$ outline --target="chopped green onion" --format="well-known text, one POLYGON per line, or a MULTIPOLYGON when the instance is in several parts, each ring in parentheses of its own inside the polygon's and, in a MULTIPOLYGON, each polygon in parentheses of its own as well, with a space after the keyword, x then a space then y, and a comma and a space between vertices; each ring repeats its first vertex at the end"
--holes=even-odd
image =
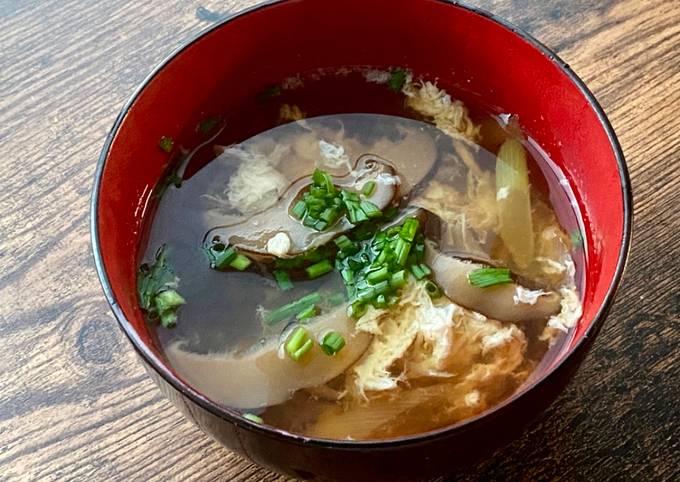
POLYGON ((320 214, 320 218, 330 225, 331 224, 335 222, 338 218, 340 213, 339 212, 336 208, 327 208, 320 214))
POLYGON ((392 71, 391 71, 389 79, 387 83, 390 90, 397 92, 401 90, 406 80, 407 76, 407 72, 403 69, 397 69, 392 71))
POLYGON ((239 253, 230 263, 230 266, 240 271, 243 271, 251 265, 251 260, 244 255, 239 253))
POLYGON ((409 242, 413 241, 419 228, 419 222, 417 218, 407 218, 403 224, 399 234, 401 238, 409 242))
POLYGON ((333 270, 333 266, 329 260, 325 259, 306 268, 305 269, 310 279, 314 279, 318 277, 328 273, 333 270))
POLYGON ((211 262, 211 267, 218 270, 225 270, 237 256, 236 250, 232 247, 228 247, 224 250, 224 245, 217 243, 210 247, 207 252, 209 258, 211 262))
POLYGON ((318 220, 312 216, 308 214, 304 217, 303 224, 304 226, 312 228, 314 227, 318 220))
POLYGON ((338 332, 332 331, 325 335, 322 340, 321 344, 321 348, 323 352, 327 355, 332 356, 338 353, 345 345, 345 341, 342 335, 338 332))
POLYGON ((431 275, 432 273, 431 269, 427 265, 423 264, 413 264, 410 269, 415 277, 419 280, 431 275))
POLYGON ((354 319, 358 319, 365 314, 367 310, 367 306, 362 301, 358 300, 351 304, 348 308, 348 316, 354 319))
POLYGON ((397 258, 396 260, 398 265, 405 266, 407 261, 411 245, 411 243, 403 240, 403 238, 399 238, 396 243, 395 251, 397 258))
POLYGON ((385 295, 381 294, 376 297, 376 298, 373 304, 375 308, 386 308, 387 306, 387 301, 385 295))
POLYGON ((168 311, 173 310, 187 302, 184 299, 176 290, 172 289, 168 289, 157 294, 155 298, 155 304, 158 311, 161 314, 168 311))
POLYGON ((291 211, 292 215, 298 219, 302 219, 306 211, 306 205, 304 201, 300 200, 299 200, 292 209, 291 211))
POLYGON ((360 201, 360 208, 365 214, 368 218, 376 218, 381 216, 382 212, 376 205, 369 201, 360 201))
POLYGON ((407 281, 407 275, 405 270, 401 270, 391 275, 390 284, 394 288, 399 289, 406 285, 407 281))
POLYGON ((387 267, 383 265, 383 267, 375 271, 369 272, 366 278, 369 283, 374 285, 382 281, 386 280, 390 278, 390 273, 387 267))
POLYGON ((468 275, 468 280, 470 285, 482 288, 488 287, 500 284, 511 283, 512 279, 510 275, 510 270, 506 268, 481 268, 470 272, 468 275))
POLYGON ((300 312, 296 315, 296 319, 301 321, 310 318, 317 316, 319 314, 319 310, 317 306, 315 305, 311 305, 300 312))
POLYGON ((293 288, 293 285, 287 272, 282 270, 274 270, 273 275, 276 281, 279 288, 283 291, 287 291, 293 288))
POLYGON ((170 311, 160 314, 160 319, 161 325, 165 328, 170 328, 174 327, 177 321, 177 315, 175 311, 170 311))
POLYGON ((319 231, 323 231, 328 225, 327 221, 319 220, 313 226, 315 230, 319 231))
POLYGON ((373 194, 374 193, 376 188, 376 184, 375 181, 368 181, 363 185, 362 189, 362 193, 365 197, 370 198, 373 194))
POLYGON ((385 280, 374 285, 373 288, 376 294, 382 294, 386 292, 390 289, 390 286, 389 281, 385 280))
POLYGON ((344 252, 349 252, 356 249, 355 244, 345 235, 341 235, 334 240, 334 242, 339 249, 344 252))
POLYGON ((321 295, 318 293, 311 293, 299 299, 275 309, 275 310, 264 313, 263 318, 268 325, 272 325, 282 320, 292 317, 306 308, 321 302, 321 295))
POLYGON ((313 174, 312 179, 315 185, 319 187, 323 187, 328 194, 335 194, 335 187, 329 174, 319 169, 316 169, 313 174))
POLYGON ((341 275, 343 279, 346 283, 352 282, 354 278, 355 272, 350 269, 344 269, 341 271, 341 275))
POLYGON ((263 424, 264 420, 260 417, 254 414, 250 413, 244 413, 242 417, 254 423, 263 424))
POLYGON ((164 151, 169 154, 172 150, 174 145, 174 141, 172 137, 166 136, 162 136, 159 141, 159 147, 164 151))
POLYGON ((429 280, 425 282, 425 289, 428 294, 432 299, 436 299, 442 296, 442 292, 438 285, 432 281, 430 280, 429 280))
POLYGON ((414 265, 411 265, 410 269, 416 279, 420 280, 426 276, 422 269, 421 269, 419 265, 416 264, 412 264, 414 265))
POLYGON ((285 350, 289 357, 296 362, 301 360, 303 356, 307 354, 313 348, 313 342, 308 333, 304 328, 298 326, 292 333, 285 346, 285 350))
POLYGON ((418 262, 420 262, 424 259, 425 251, 425 244, 423 243, 417 243, 415 246, 414 251, 415 257, 418 262))
POLYGON ((371 287, 367 287, 365 288, 360 290, 356 295, 358 299, 365 302, 369 301, 374 297, 376 296, 376 292, 375 288, 371 287))

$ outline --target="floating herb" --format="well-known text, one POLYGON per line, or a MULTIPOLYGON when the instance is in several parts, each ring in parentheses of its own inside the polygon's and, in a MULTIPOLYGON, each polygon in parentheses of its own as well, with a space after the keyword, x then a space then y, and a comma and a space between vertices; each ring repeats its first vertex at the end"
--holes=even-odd
POLYGON ((167 153, 169 153, 173 150, 174 142, 173 138, 168 136, 165 136, 161 137, 158 144, 161 149, 167 153))
POLYGON ((154 263, 141 265, 138 271, 137 284, 140 306, 152 319, 159 319, 162 325, 167 328, 175 326, 177 318, 177 312, 180 306, 186 303, 184 299, 177 291, 179 281, 168 261, 167 246, 163 244, 157 251, 154 263))

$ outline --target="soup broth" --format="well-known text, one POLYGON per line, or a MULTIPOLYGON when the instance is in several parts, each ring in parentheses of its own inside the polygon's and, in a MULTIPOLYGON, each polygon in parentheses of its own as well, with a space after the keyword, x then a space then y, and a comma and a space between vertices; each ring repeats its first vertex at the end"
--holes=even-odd
POLYGON ((414 80, 407 71, 364 71, 289 79, 256 100, 253 125, 279 124, 244 139, 235 139, 230 119, 214 120, 210 139, 180 160, 169 182, 162 183, 155 213, 148 223, 148 236, 140 278, 140 302, 172 367, 190 384, 216 402, 240 410, 250 420, 305 435, 333 439, 382 439, 419 433, 456 423, 493 407, 517 391, 540 363, 548 363, 580 316, 584 250, 576 204, 564 176, 521 129, 519 119, 477 106, 472 111, 431 82, 414 80))

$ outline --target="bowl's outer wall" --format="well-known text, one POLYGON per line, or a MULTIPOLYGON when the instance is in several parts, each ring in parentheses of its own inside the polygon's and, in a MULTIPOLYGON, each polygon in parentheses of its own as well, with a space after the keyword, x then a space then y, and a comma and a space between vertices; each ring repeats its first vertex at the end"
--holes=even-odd
MULTIPOLYGON (((617 150, 588 96, 557 63, 529 41, 481 14, 437 0, 323 0, 295 0, 261 7, 237 17, 197 39, 155 73, 118 120, 103 156, 105 161, 95 196, 95 255, 103 272, 103 285, 122 326, 145 361, 195 401, 182 401, 165 390, 177 403, 218 411, 211 403, 177 378, 154 344, 136 300, 135 275, 145 216, 153 206, 151 191, 167 165, 169 157, 157 147, 157 139, 165 135, 179 137, 205 115, 224 112, 261 92, 264 88, 298 72, 352 65, 369 65, 382 68, 404 66, 447 87, 455 88, 463 101, 477 98, 519 115, 522 125, 569 177, 586 224, 588 267, 584 313, 571 346, 581 342, 618 278, 617 265, 627 242, 625 201, 627 197, 617 160, 617 150)), ((258 462, 281 469, 294 457, 282 449, 290 439, 261 430, 239 434, 225 418, 198 408, 189 410, 191 418, 226 444, 248 454, 258 462), (263 452, 256 447, 260 442, 270 448, 263 452)), ((507 411, 519 412, 509 423, 522 425, 522 405, 539 396, 531 391, 486 418, 485 426, 507 411)), ((502 436, 475 433, 476 422, 446 435, 457 439, 463 433, 483 445, 502 436)), ((321 465, 303 451, 297 469, 314 472, 334 465, 329 461, 321 465)), ((479 446, 454 440, 457 450, 449 453, 452 458, 479 446)), ((578 360, 576 356, 559 369, 563 377, 578 360)), ((369 450, 366 459, 390 457, 369 450)), ((541 398, 550 392, 543 383, 541 398)), ((540 402, 530 409, 536 414, 540 402)))

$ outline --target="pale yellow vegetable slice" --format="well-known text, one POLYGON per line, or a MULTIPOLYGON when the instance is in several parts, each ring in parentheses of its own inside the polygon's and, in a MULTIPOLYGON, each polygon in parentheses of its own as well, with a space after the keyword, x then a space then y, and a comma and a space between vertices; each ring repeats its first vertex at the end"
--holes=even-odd
POLYGON ((501 146, 498 153, 496 167, 496 190, 497 196, 500 236, 515 262, 519 267, 524 268, 530 264, 534 256, 534 235, 531 211, 530 191, 527 164, 527 154, 521 143, 514 139, 508 139, 501 146))

